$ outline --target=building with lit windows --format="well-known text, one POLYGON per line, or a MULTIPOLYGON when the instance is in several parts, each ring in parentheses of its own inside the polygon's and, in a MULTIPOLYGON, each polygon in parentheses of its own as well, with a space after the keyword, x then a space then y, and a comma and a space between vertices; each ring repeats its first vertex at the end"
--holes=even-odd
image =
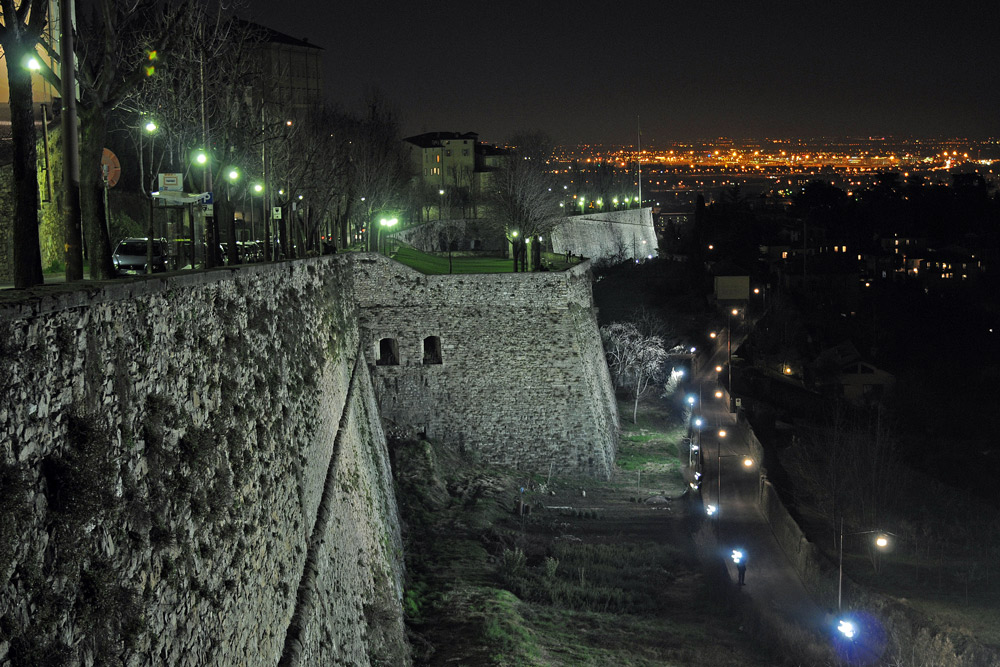
POLYGON ((490 173, 499 167, 509 154, 507 150, 479 141, 477 132, 431 132, 404 138, 404 146, 409 154, 414 183, 425 196, 425 208, 433 202, 433 206, 451 210, 461 207, 463 216, 477 217, 481 194, 488 186, 490 173))

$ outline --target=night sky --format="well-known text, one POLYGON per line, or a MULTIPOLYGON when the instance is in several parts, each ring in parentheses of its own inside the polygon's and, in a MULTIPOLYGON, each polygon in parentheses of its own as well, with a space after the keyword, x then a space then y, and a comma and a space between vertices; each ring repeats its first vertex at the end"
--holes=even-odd
POLYGON ((563 143, 634 143, 638 115, 645 143, 700 139, 869 135, 959 136, 981 138, 1000 135, 1000 3, 994 0, 767 2, 749 0, 701 1, 591 2, 446 0, 430 3, 394 1, 250 0, 249 18, 323 47, 327 98, 350 109, 373 87, 384 91, 401 113, 405 135, 428 131, 478 131, 482 140, 499 142, 521 129, 543 129, 563 143))

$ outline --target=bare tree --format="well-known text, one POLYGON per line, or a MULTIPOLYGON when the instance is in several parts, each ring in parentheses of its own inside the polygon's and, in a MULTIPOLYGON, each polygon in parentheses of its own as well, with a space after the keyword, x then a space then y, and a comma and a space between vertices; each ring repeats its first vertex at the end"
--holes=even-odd
POLYGON ((610 370, 616 385, 629 391, 634 400, 633 413, 633 422, 637 422, 637 409, 640 398, 647 394, 662 376, 664 364, 668 355, 660 336, 643 334, 636 325, 629 322, 617 322, 600 329, 610 370))
POLYGON ((355 211, 355 216, 360 218, 359 222, 366 231, 366 248, 372 251, 375 238, 373 231, 373 215, 390 207, 400 205, 409 172, 408 162, 402 148, 398 118, 382 94, 375 92, 370 95, 366 103, 366 113, 357 121, 351 134, 350 177, 350 201, 360 204, 355 211))
POLYGON ((542 236, 549 234, 562 217, 559 206, 560 198, 556 190, 555 181, 546 163, 551 151, 551 143, 542 133, 531 133, 512 138, 511 143, 516 147, 505 164, 492 174, 490 197, 491 217, 494 223, 510 241, 516 271, 518 267, 517 256, 526 250, 525 243, 532 243, 532 263, 536 269, 540 266, 542 236))
POLYGON ((108 130, 108 117, 146 81, 155 75, 158 58, 172 39, 181 34, 176 27, 191 3, 183 2, 176 6, 165 5, 157 0, 92 0, 85 5, 90 11, 81 13, 77 55, 79 63, 80 105, 80 195, 84 233, 87 241, 91 278, 102 279, 111 277, 114 273, 111 258, 111 244, 105 220, 103 194, 104 184, 100 166, 108 130))
POLYGON ((13 262, 15 288, 25 288, 44 283, 38 234, 38 194, 36 133, 33 114, 31 77, 26 60, 32 57, 47 19, 48 0, 0 0, 0 45, 3 49, 7 67, 13 148, 13 173, 15 185, 13 232, 13 262))
MULTIPOLYGON (((802 438, 785 456, 783 463, 795 480, 796 493, 806 496, 811 505, 818 509, 836 534, 842 517, 848 532, 868 531, 884 528, 892 497, 896 467, 894 455, 895 441, 882 409, 862 410, 841 402, 833 402, 826 424, 802 438)), ((873 548, 869 553, 875 563, 875 552, 873 548)))

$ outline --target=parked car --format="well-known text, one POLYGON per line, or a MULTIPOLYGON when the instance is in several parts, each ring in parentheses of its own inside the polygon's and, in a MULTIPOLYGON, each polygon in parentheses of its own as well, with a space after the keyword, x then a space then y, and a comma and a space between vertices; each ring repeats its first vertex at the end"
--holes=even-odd
MULTIPOLYGON (((119 274, 132 275, 145 274, 147 265, 147 238, 127 238, 120 241, 114 252, 113 261, 115 267, 119 274)), ((165 272, 167 268, 167 242, 163 239, 153 239, 152 244, 152 272, 165 272)))

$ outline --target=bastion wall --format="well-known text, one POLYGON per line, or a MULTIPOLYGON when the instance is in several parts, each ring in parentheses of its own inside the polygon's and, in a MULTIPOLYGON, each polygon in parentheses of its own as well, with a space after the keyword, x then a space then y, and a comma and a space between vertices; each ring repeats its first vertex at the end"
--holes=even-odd
POLYGON ((325 257, 288 263, 0 294, 0 620, 0 665, 56 664, 197 665, 408 664, 402 618, 402 545, 385 440, 359 338, 349 258, 325 257))
POLYGON ((616 261, 656 257, 658 245, 650 207, 567 217, 550 233, 551 250, 558 254, 570 253, 596 260, 605 259, 616 261))
POLYGON ((610 475, 618 438, 618 413, 593 308, 589 264, 582 264, 568 271, 472 275, 424 275, 385 257, 371 254, 358 259, 356 277, 362 345, 366 351, 383 419, 422 431, 430 438, 457 444, 483 460, 534 472, 582 473, 604 477, 610 475))
MULTIPOLYGON (((545 247, 558 254, 570 253, 594 260, 610 260, 641 259, 657 255, 658 244, 650 207, 565 217, 558 223, 545 241, 545 247)), ((386 233, 384 239, 397 238, 425 252, 440 252, 445 250, 445 241, 453 237, 461 239, 455 250, 507 251, 507 243, 503 236, 484 219, 452 219, 430 221, 398 232, 386 233)))

